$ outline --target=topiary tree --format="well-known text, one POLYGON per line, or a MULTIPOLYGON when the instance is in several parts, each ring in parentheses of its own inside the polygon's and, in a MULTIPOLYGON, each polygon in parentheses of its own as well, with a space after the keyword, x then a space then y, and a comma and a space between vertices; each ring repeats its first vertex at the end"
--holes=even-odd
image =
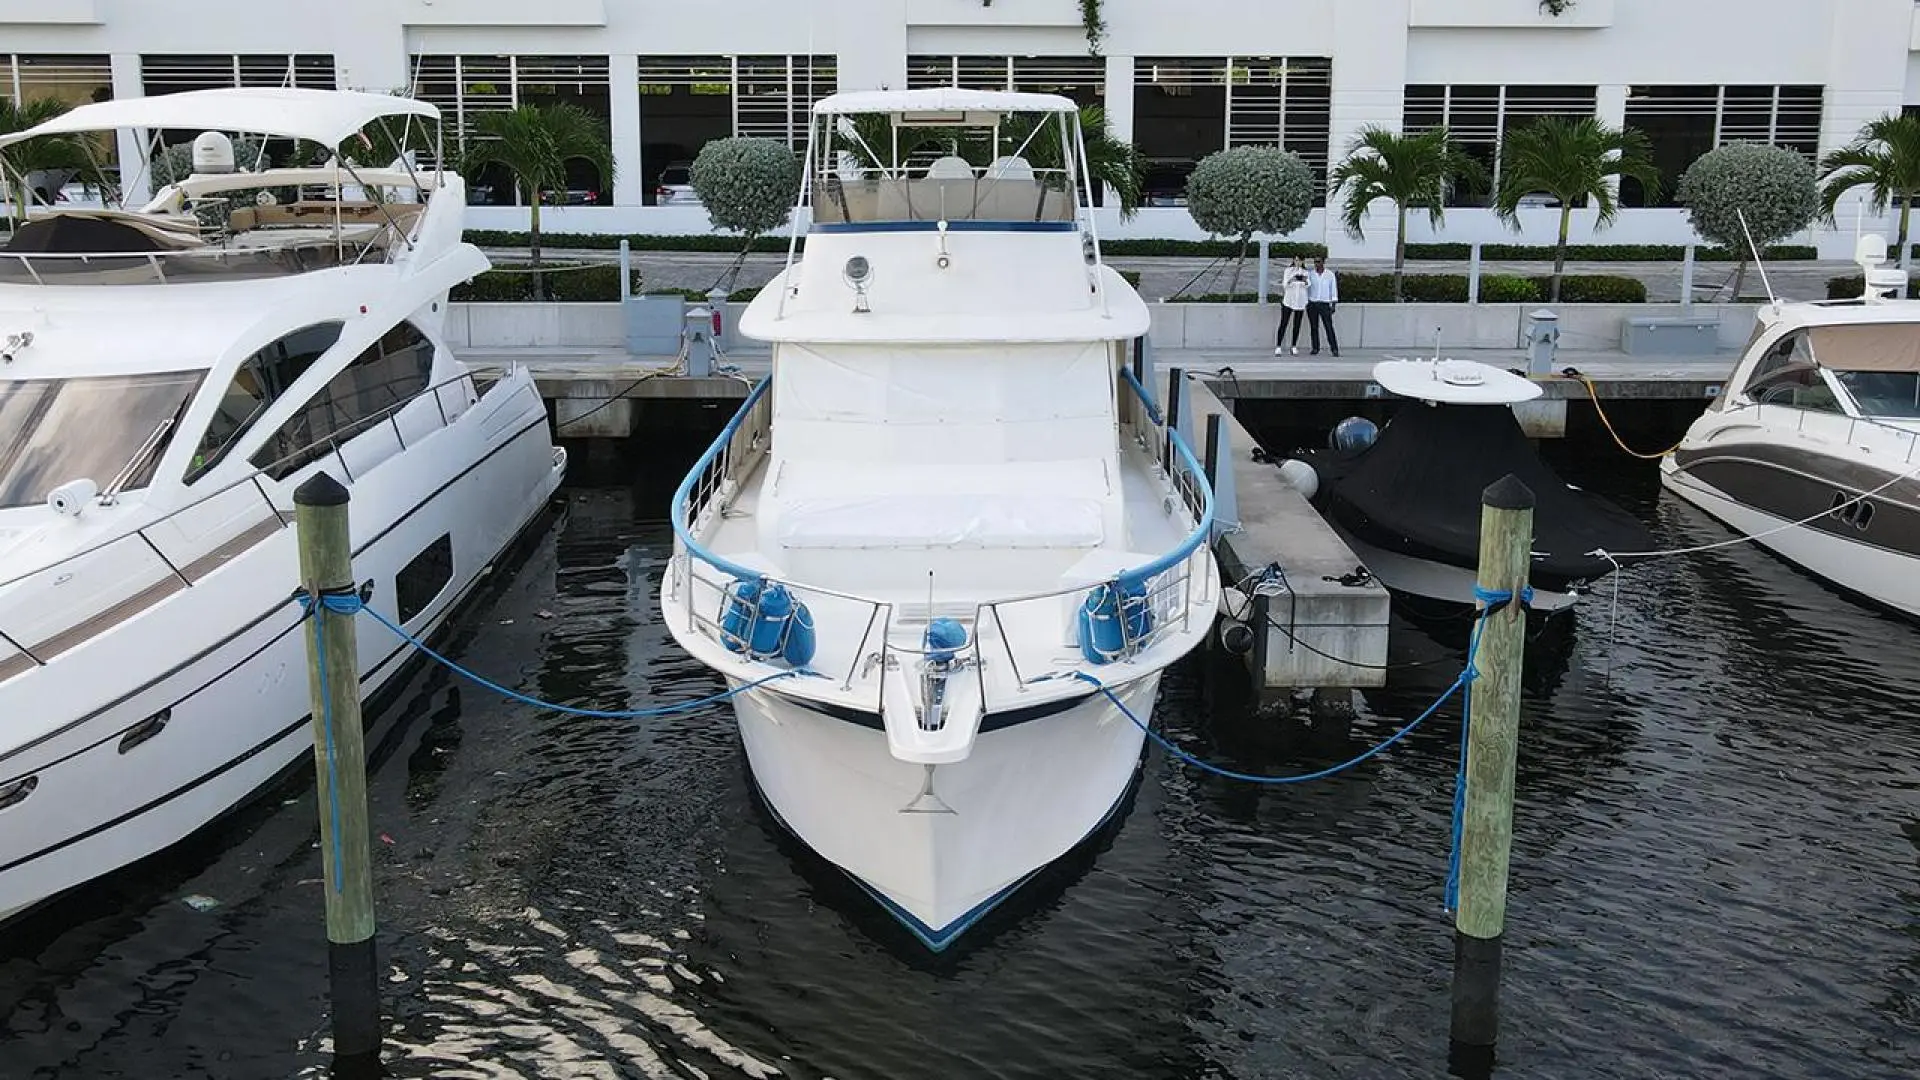
POLYGON ((1235 293, 1250 239, 1256 233, 1285 235, 1302 227, 1313 206, 1313 174, 1300 155, 1271 146, 1243 146, 1210 153, 1197 164, 1186 182, 1187 210, 1197 225, 1213 236, 1238 237, 1239 249, 1227 292, 1230 297, 1235 293))
POLYGON ((1786 239, 1810 225, 1822 208, 1812 161, 1796 151, 1757 143, 1730 143, 1699 157, 1684 173, 1675 192, 1678 202, 1686 208, 1693 228, 1703 241, 1738 252, 1739 260, 1733 281, 1733 297, 1738 299, 1751 253, 1786 239))
POLYGON ((802 180, 800 159, 784 141, 761 138, 735 137, 710 141, 701 149, 691 167, 690 182, 715 228, 739 232, 743 237, 742 250, 719 280, 725 282, 737 274, 756 237, 787 223, 802 180))

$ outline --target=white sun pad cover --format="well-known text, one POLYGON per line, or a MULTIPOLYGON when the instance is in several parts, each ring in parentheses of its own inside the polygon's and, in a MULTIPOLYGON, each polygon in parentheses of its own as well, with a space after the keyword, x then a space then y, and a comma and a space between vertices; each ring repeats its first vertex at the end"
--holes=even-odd
POLYGON ((784 506, 777 536, 785 548, 934 547, 994 548, 1074 548, 1099 546, 1104 536, 1102 509, 1098 501, 1049 495, 973 495, 942 493, 919 493, 868 497, 804 499, 784 506))
POLYGON ((1112 453, 1114 376, 1106 346, 1095 343, 1024 346, 898 346, 888 345, 782 346, 774 360, 773 421, 777 451, 783 458, 853 464, 880 462, 966 465, 1018 461, 1102 458, 1112 453))

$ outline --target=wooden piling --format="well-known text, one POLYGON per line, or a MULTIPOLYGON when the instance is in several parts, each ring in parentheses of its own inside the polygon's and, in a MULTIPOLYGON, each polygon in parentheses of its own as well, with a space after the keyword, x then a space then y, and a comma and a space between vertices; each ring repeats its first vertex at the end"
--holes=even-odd
MULTIPOLYGON (((355 616, 315 605, 311 625, 303 628, 307 644, 321 840, 336 1074, 362 1071, 378 1061, 381 1039, 365 767, 355 616)), ((323 471, 301 485, 293 495, 301 582, 313 598, 354 591, 347 490, 323 471)))
POLYGON ((1474 662, 1480 676, 1471 685, 1465 797, 1459 855, 1459 892, 1456 910, 1456 951, 1451 1020, 1451 1039, 1457 1046, 1491 1048, 1498 1030, 1498 996, 1512 829, 1514 776, 1526 615, 1520 599, 1529 577, 1535 496, 1516 476, 1508 475, 1483 491, 1478 578, 1480 589, 1514 597, 1480 622, 1474 662))

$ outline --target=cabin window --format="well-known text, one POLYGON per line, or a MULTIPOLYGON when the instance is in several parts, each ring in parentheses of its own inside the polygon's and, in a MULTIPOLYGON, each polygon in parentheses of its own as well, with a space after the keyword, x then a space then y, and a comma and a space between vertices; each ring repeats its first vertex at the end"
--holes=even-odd
POLYGON ((1859 413, 1867 417, 1910 419, 1920 418, 1920 374, 1906 371, 1837 371, 1835 375, 1853 400, 1859 413))
POLYGON ((250 355, 224 393, 183 479, 190 484, 218 464, 265 410, 287 391, 338 339, 344 324, 336 321, 304 326, 250 355))
POLYGON ((200 372, 170 372, 135 375, 0 381, 0 509, 41 504, 55 487, 88 478, 104 492, 118 479, 122 492, 147 486, 178 422, 204 377, 200 372))
POLYGON ((397 613, 400 622, 405 625, 422 614, 443 591, 452 579, 454 564, 450 534, 444 534, 423 550, 397 573, 395 586, 397 613))
POLYGON ((402 322, 364 350, 273 435, 252 458, 253 464, 280 480, 329 453, 334 446, 383 421, 399 406, 430 386, 434 345, 411 323, 402 322))
POLYGON ((1787 335, 1774 345, 1756 366, 1748 382, 1746 394, 1754 402, 1766 405, 1784 405, 1811 411, 1841 413, 1844 409, 1815 362, 1806 330, 1798 330, 1787 335))

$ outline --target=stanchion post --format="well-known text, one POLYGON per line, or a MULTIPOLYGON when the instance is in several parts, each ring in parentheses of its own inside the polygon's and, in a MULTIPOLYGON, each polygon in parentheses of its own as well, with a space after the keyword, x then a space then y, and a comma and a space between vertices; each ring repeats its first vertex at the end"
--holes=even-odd
POLYGON ((324 471, 302 484, 293 496, 301 582, 314 602, 311 626, 305 627, 318 797, 336 1074, 363 1074, 378 1062, 381 1040, 365 770, 366 759, 360 702, 360 679, 354 614, 329 611, 319 599, 353 591, 348 491, 324 471))
POLYGON ((1478 576, 1481 590, 1513 597, 1484 618, 1477 630, 1477 650, 1471 660, 1479 673, 1471 688, 1465 795, 1459 856, 1459 895, 1456 910, 1456 948, 1450 1036, 1455 1050, 1490 1054, 1498 1033, 1498 999, 1513 817, 1513 793, 1526 616, 1522 595, 1528 584, 1535 495, 1517 478, 1509 474, 1483 491, 1478 576))

